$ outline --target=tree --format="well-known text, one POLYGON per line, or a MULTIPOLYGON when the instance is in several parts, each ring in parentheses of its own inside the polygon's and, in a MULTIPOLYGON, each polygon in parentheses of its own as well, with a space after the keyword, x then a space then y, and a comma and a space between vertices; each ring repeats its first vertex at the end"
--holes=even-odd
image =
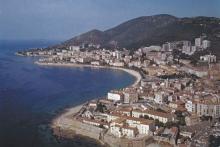
POLYGON ((155 125, 160 127, 164 127, 164 124, 157 119, 155 121, 155 125))
POLYGON ((149 117, 150 120, 155 120, 151 117, 149 117))
POLYGON ((101 103, 98 103, 97 106, 96 111, 103 113, 104 113, 105 109, 106 111, 106 106, 101 103))
POLYGON ((180 111, 176 111, 175 113, 177 117, 182 117, 182 112, 180 111))
POLYGON ((165 111, 160 108, 155 109, 160 112, 165 112, 163 113, 167 112, 165 111))
POLYGON ((179 124, 183 126, 184 125, 186 125, 185 118, 186 117, 180 117, 179 120, 179 124))
POLYGON ((144 115, 145 120, 146 119, 149 119, 149 116, 148 115, 144 115))
POLYGON ((99 126, 100 128, 104 128, 103 124, 100 124, 99 126))
POLYGON ((170 122, 166 122, 164 125, 165 127, 170 128, 174 125, 174 123, 169 121, 170 122))

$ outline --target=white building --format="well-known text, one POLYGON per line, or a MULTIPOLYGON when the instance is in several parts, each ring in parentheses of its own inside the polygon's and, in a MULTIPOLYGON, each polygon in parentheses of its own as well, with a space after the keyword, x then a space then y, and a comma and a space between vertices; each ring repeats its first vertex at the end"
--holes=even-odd
POLYGON ((138 94, 136 90, 132 88, 128 88, 124 90, 126 91, 123 92, 124 96, 124 103, 126 103, 137 102, 138 100, 138 94))
POLYGON ((133 110, 132 113, 132 117, 140 118, 142 116, 147 116, 153 118, 154 120, 158 119, 160 122, 165 123, 169 122, 170 121, 174 121, 174 119, 173 115, 166 113, 156 111, 150 110, 143 110, 145 111, 137 110, 133 110))
POLYGON ((164 92, 156 92, 155 94, 155 98, 154 99, 155 103, 162 104, 164 104, 168 99, 168 98, 165 94, 164 92))
POLYGON ((195 103, 193 101, 189 100, 185 103, 185 108, 186 108, 188 112, 195 112, 195 103))
POLYGON ((211 41, 207 40, 203 40, 202 43, 203 48, 205 49, 211 47, 211 41))
POLYGON ((120 67, 124 67, 124 62, 120 62, 116 61, 117 62, 113 62, 112 65, 113 66, 120 67))
POLYGON ((191 46, 191 41, 184 40, 186 41, 182 41, 184 47, 185 46, 191 46))
POLYGON ((87 63, 91 61, 91 59, 90 58, 86 58, 82 57, 83 58, 79 58, 76 60, 80 63, 87 63))
POLYGON ((220 103, 218 102, 215 103, 211 102, 198 102, 196 106, 196 114, 199 116, 211 116, 215 118, 219 117, 220 115, 220 103))
POLYGON ((142 48, 142 51, 145 53, 152 51, 161 51, 161 46, 157 46, 153 45, 151 46, 142 48))
POLYGON ((122 52, 118 51, 116 51, 116 58, 120 60, 122 57, 122 52))
POLYGON ((138 132, 137 128, 133 127, 123 126, 121 127, 122 135, 129 137, 130 138, 131 138, 135 137, 138 133, 138 132))
POLYGON ((200 56, 200 60, 203 61, 210 63, 214 63, 218 60, 216 60, 216 56, 214 55, 210 55, 212 54, 208 55, 200 56))
POLYGON ((75 51, 79 51, 80 50, 80 46, 69 46, 69 50, 75 51))
POLYGON ((190 55, 194 54, 196 50, 196 46, 185 46, 184 44, 182 51, 184 54, 190 55))
POLYGON ((195 46, 199 47, 203 46, 202 45, 203 38, 201 37, 197 38, 195 38, 195 46))
POLYGON ((148 135, 150 132, 155 130, 155 125, 153 120, 147 120, 142 118, 128 117, 122 116, 118 118, 113 120, 112 121, 110 125, 110 130, 112 134, 118 137, 127 136, 125 137, 131 138, 129 137, 134 137, 138 134, 141 134, 148 135))
POLYGON ((92 125, 98 127, 101 125, 106 128, 110 128, 109 127, 107 123, 96 120, 85 118, 83 118, 82 122, 86 124, 92 125))
POLYGON ((82 117, 85 117, 91 119, 93 117, 93 113, 91 111, 87 110, 82 114, 82 117))
POLYGON ((189 112, 197 114, 199 116, 211 116, 217 118, 215 117, 220 117, 220 104, 219 100, 213 100, 213 97, 212 96, 210 97, 206 100, 198 100, 198 99, 195 101, 187 101, 187 104, 186 102, 185 107, 187 110, 189 112))
POLYGON ((122 137, 121 127, 117 125, 113 125, 115 126, 110 126, 110 132, 115 136, 119 138, 122 137))
POLYGON ((118 101, 123 99, 123 94, 118 92, 108 92, 107 97, 107 99, 115 101, 118 101))
POLYGON ((168 42, 162 45, 162 51, 174 51, 172 50, 177 48, 177 46, 176 42, 168 42))
POLYGON ((168 44, 163 44, 162 47, 162 51, 168 51, 169 49, 169 48, 168 44))
POLYGON ((130 138, 134 138, 138 133, 138 132, 137 128, 133 127, 125 126, 113 125, 115 126, 111 126, 110 131, 113 135, 120 138, 124 136, 130 138))
POLYGON ((100 62, 98 61, 93 61, 92 60, 91 65, 94 65, 99 66, 100 64, 100 62))
POLYGON ((153 120, 141 119, 142 118, 128 117, 126 119, 126 123, 131 127, 136 127, 138 129, 138 133, 141 134, 145 134, 147 135, 151 132, 149 131, 153 131, 155 129, 155 125, 153 120))
POLYGON ((127 66, 132 67, 136 67, 140 68, 142 65, 141 61, 133 61, 127 64, 129 65, 127 66))

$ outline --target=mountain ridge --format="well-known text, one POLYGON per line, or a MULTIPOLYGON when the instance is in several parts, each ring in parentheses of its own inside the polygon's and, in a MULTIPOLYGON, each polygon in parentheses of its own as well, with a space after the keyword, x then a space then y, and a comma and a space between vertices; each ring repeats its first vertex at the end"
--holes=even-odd
POLYGON ((203 33, 207 35, 207 38, 214 42, 214 51, 220 52, 218 48, 220 45, 220 19, 215 17, 200 16, 192 17, 187 17, 179 18, 175 16, 167 14, 158 14, 160 15, 146 16, 142 16, 129 20, 118 25, 112 28, 102 31, 95 29, 72 38, 62 43, 62 46, 79 45, 83 43, 88 43, 99 44, 103 47, 109 48, 113 48, 117 47, 121 48, 136 49, 142 46, 156 45, 160 45, 163 43, 168 41, 187 40, 193 41, 194 37, 198 37, 203 33))

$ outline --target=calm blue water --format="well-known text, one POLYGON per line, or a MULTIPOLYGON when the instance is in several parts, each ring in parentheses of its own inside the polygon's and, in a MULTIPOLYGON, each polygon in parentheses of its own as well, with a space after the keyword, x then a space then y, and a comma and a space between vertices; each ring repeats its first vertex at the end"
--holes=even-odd
POLYGON ((73 140, 56 140, 56 138, 52 136, 51 131, 48 126, 52 119, 61 111, 68 107, 76 105, 91 99, 105 95, 108 90, 125 87, 133 82, 135 78, 124 72, 107 69, 78 68, 56 67, 45 67, 32 64, 36 59, 29 57, 19 57, 14 55, 14 52, 25 48, 40 47, 44 47, 58 42, 50 41, 0 41, 0 147, 70 147, 97 146, 97 144, 91 140, 80 138, 80 137, 73 140))

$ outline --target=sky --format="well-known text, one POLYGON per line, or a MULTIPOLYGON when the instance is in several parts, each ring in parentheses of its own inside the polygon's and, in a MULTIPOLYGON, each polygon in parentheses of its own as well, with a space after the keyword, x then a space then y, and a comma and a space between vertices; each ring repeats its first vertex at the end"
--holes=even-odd
POLYGON ((65 40, 90 30, 93 29, 105 30, 113 27, 123 22, 136 17, 153 15, 158 14, 170 14, 179 17, 206 16, 220 17, 220 0, 0 0, 0 40, 28 40, 37 39, 60 40, 65 40))

